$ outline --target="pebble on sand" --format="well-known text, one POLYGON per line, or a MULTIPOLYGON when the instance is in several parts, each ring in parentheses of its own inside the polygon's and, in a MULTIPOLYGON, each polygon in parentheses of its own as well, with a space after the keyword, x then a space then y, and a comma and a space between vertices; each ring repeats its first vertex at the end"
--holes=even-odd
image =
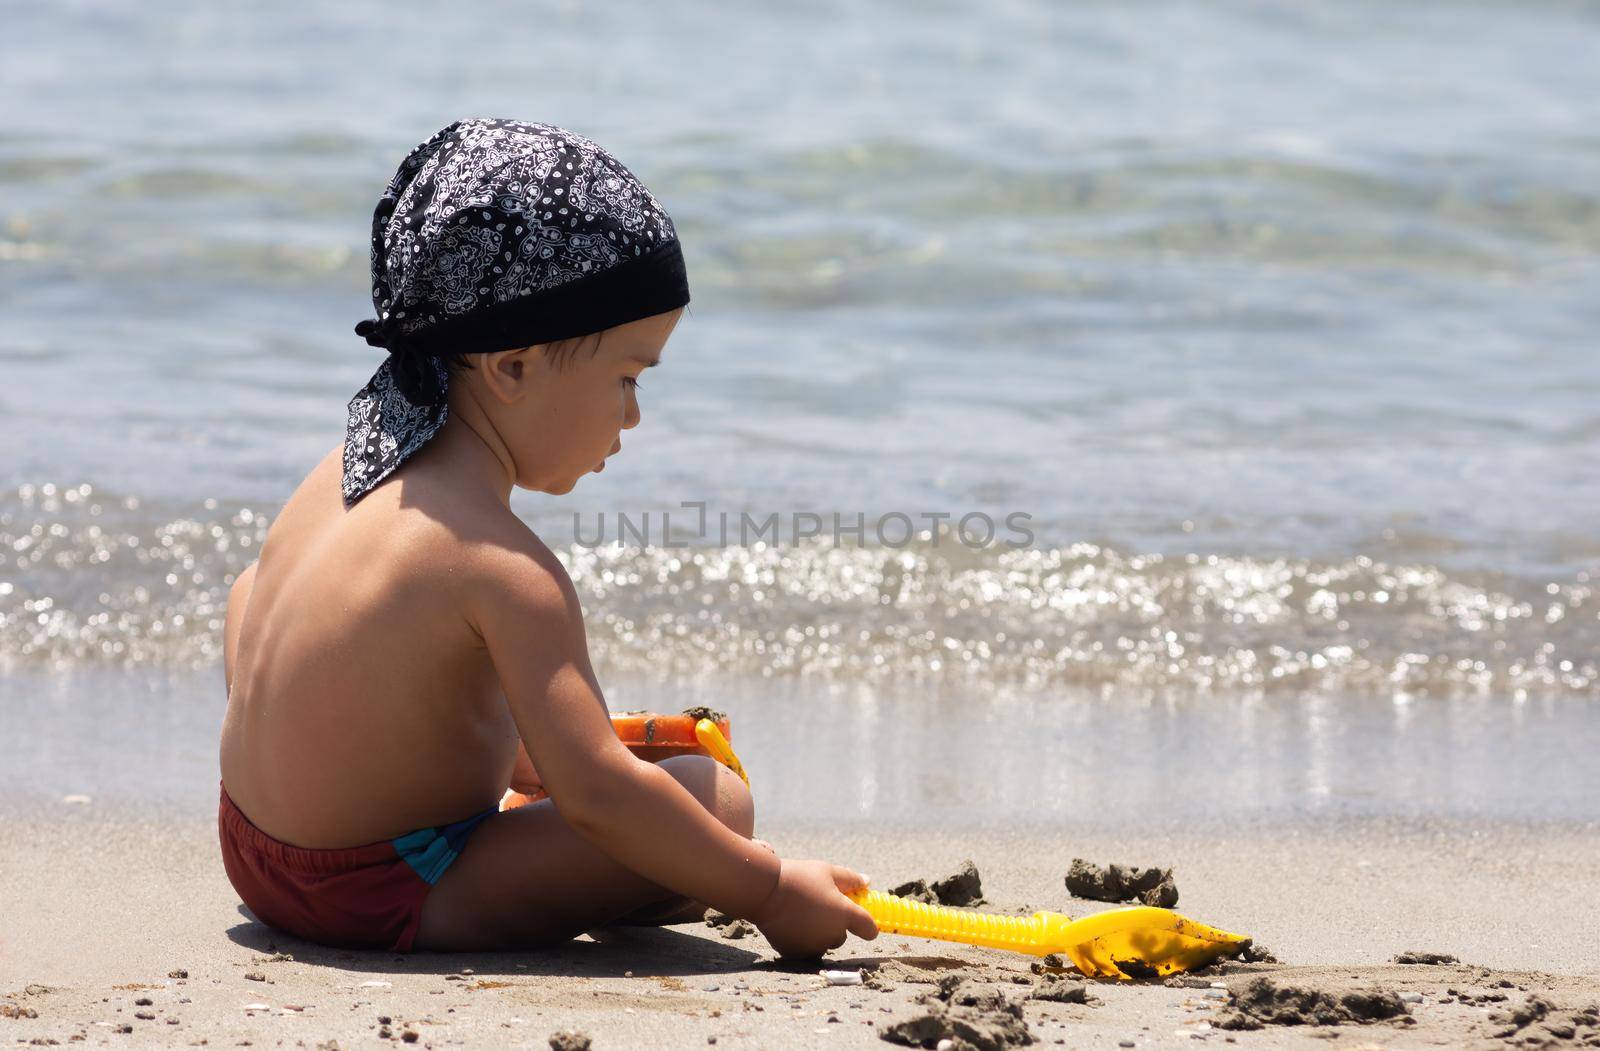
POLYGON ((1074 858, 1065 879, 1066 888, 1073 896, 1090 900, 1117 902, 1136 899, 1146 905, 1171 909, 1178 901, 1178 892, 1173 879, 1173 869, 1154 866, 1145 868, 1113 863, 1103 868, 1082 858, 1074 858))
POLYGON ((1029 995, 1029 999, 1062 1003, 1088 1003, 1088 990, 1085 983, 1064 978, 1054 975, 1047 975, 1046 980, 1035 987, 1029 995))
POLYGON ((955 873, 933 883, 930 888, 940 903, 949 906, 973 906, 987 903, 982 894, 981 879, 974 863, 969 859, 963 861, 955 873))
POLYGON ((1421 951, 1407 951, 1395 955, 1391 961, 1397 964, 1420 965, 1435 965, 1456 964, 1460 962, 1458 957, 1450 954, 1421 951))
POLYGON ((724 926, 721 931, 721 938, 732 940, 737 940, 757 934, 757 928, 747 920, 739 919, 724 926))
POLYGON ((914 879, 891 888, 889 893, 895 896, 930 904, 962 907, 987 904, 982 895, 980 875, 973 862, 969 859, 963 861, 954 873, 939 880, 914 879))
POLYGON ((1406 1004, 1395 992, 1380 988, 1332 990, 1278 983, 1264 976, 1257 976, 1240 989, 1235 989, 1231 1004, 1218 1019, 1218 1027, 1229 1030, 1252 1029, 1282 1025, 1337 1025, 1345 1023, 1367 1023, 1391 1019, 1402 1019, 1408 1015, 1406 1004))
POLYGON ((589 1051, 592 1042, 589 1035, 579 1030, 560 1030, 553 1033, 547 1038, 551 1051, 589 1051))

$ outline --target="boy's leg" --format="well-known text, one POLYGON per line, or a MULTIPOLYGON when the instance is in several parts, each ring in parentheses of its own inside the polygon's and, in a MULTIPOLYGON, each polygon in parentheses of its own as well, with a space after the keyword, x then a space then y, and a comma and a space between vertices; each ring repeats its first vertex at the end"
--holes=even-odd
MULTIPOLYGON (((666 908, 666 915, 646 922, 657 922, 693 910, 695 904, 621 865, 578 834, 548 799, 490 817, 476 827, 462 852, 436 884, 425 901, 414 947, 441 951, 504 949, 554 944, 628 916, 666 908)), ((713 759, 690 755, 664 760, 658 763, 728 827, 748 838, 753 830, 753 802, 742 780, 713 759)))

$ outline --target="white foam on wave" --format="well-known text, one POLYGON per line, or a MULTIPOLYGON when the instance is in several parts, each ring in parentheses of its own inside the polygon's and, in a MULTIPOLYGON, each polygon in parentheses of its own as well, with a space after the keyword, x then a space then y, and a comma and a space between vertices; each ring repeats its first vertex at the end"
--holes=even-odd
MULTIPOLYGON (((1558 581, 1455 572, 1424 563, 1389 564, 1363 555, 1328 561, 1210 554, 1135 554, 1088 542, 1036 549, 970 549, 948 534, 922 536, 903 549, 812 541, 798 545, 683 548, 573 545, 558 552, 582 595, 596 667, 617 674, 799 676, 848 682, 951 680, 1033 690, 1060 686, 1269 691, 1334 690, 1367 694, 1600 694, 1600 601, 1586 572, 1558 581)), ((250 507, 156 507, 82 486, 29 485, 0 496, 0 666, 125 663, 205 666, 219 661, 228 587, 261 547, 271 521, 250 507)))

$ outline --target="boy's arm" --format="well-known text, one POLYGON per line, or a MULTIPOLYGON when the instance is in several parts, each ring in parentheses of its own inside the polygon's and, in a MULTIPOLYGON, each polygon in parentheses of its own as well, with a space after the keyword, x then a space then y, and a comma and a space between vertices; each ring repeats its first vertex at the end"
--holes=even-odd
POLYGON ((509 784, 511 790, 521 793, 529 793, 542 789, 543 785, 524 743, 519 738, 516 758, 509 784))
POLYGON ((469 615, 484 640, 521 737, 554 804, 570 825, 620 863, 668 889, 741 917, 752 916, 777 886, 781 863, 776 856, 723 825, 667 772, 632 755, 616 736, 588 658, 580 602, 563 566, 531 533, 512 550, 500 550, 486 556, 486 569, 471 592, 469 615))

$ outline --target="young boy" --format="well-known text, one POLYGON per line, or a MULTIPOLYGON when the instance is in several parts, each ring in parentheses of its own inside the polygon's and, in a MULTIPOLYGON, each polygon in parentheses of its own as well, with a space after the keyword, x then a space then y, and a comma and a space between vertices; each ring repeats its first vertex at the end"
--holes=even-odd
POLYGON ((845 894, 866 886, 859 874, 819 860, 782 860, 753 834, 753 803, 742 781, 717 762, 695 755, 650 764, 635 757, 616 738, 589 660, 576 590, 555 556, 508 508, 513 487, 563 494, 621 449, 620 432, 638 425, 637 380, 656 363, 690 296, 672 220, 633 175, 601 147, 552 125, 473 119, 446 127, 407 156, 373 215, 374 320, 356 330, 391 355, 349 406, 346 439, 297 487, 230 596, 224 645, 229 701, 222 734, 219 829, 226 872, 244 902, 263 922, 326 945, 442 950, 536 948, 612 922, 669 922, 697 917, 707 904, 754 922, 781 955, 814 956, 877 927, 845 894), (503 814, 495 807, 504 790, 542 784, 550 798, 503 814))

